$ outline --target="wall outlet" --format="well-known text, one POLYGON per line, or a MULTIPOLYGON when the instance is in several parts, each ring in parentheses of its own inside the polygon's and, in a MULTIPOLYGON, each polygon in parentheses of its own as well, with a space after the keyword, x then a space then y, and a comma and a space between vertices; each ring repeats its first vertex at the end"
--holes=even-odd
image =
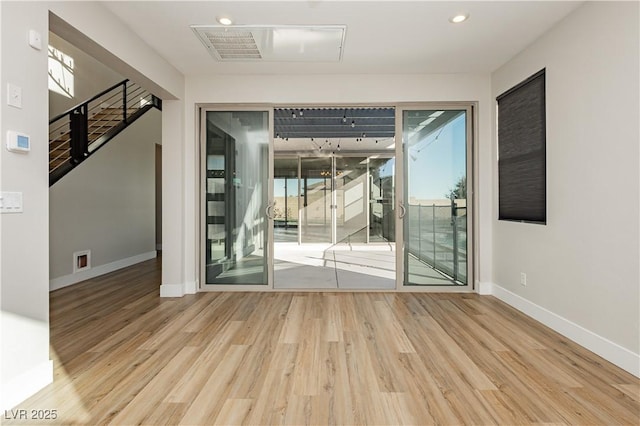
POLYGON ((520 275, 520 284, 523 286, 527 286, 527 278, 526 273, 521 272, 520 275))

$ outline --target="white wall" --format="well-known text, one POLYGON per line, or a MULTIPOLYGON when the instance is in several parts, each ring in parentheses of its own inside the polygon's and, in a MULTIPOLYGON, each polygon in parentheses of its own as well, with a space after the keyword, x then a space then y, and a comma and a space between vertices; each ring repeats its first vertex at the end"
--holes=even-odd
POLYGON ((52 118, 77 105, 83 102, 104 90, 123 80, 124 77, 103 64, 91 56, 87 54, 69 42, 50 32, 49 35, 49 45, 54 47, 73 58, 74 62, 74 95, 72 99, 51 90, 49 94, 49 117, 52 118))
POLYGON ((189 268, 186 263, 185 242, 187 238, 191 238, 191 232, 185 232, 185 211, 192 211, 186 201, 184 167, 185 163, 184 156, 185 147, 184 140, 184 102, 180 100, 163 101, 162 138, 162 167, 163 171, 162 182, 162 232, 163 244, 161 297, 180 297, 186 293, 195 293, 195 272, 187 278, 187 272, 189 268))
POLYGON ((162 229, 163 242, 162 273, 162 286, 160 290, 163 295, 173 295, 167 289, 177 285, 182 293, 185 285, 189 287, 189 291, 194 291, 195 279, 186 280, 185 274, 193 265, 185 266, 185 260, 188 255, 183 250, 186 238, 183 225, 184 204, 189 201, 185 195, 184 152, 184 76, 151 48, 110 11, 98 2, 72 2, 65 1, 48 3, 51 11, 50 25, 55 27, 55 32, 125 77, 140 84, 148 90, 163 99, 162 130, 163 160, 162 197, 163 220, 162 229))
MULTIPOLYGON (((50 17, 49 9, 59 17, 55 25, 60 25, 60 18, 81 31, 70 31, 76 35, 80 34, 82 42, 95 48, 107 59, 116 62, 117 67, 99 57, 101 61, 124 76, 140 83, 161 97, 175 99, 183 96, 184 77, 138 37, 99 2, 15 2, 1 1, 0 5, 1 25, 0 31, 1 55, 0 97, 1 103, 0 135, 4 135, 7 129, 19 130, 31 135, 33 147, 31 153, 22 156, 0 149, 0 188, 4 191, 22 191, 24 200, 24 214, 0 215, 1 249, 0 267, 1 289, 0 293, 2 312, 0 360, 1 409, 14 406, 52 380, 52 366, 49 360, 49 245, 48 126, 47 43, 50 17), (19 110, 5 104, 7 81, 22 87, 23 107, 19 110), (36 51, 27 45, 29 29, 37 30, 42 36, 44 50, 36 51)), ((182 134, 167 141, 163 133, 163 145, 181 148, 183 144, 182 134)), ((171 122, 183 115, 182 110, 162 113, 162 120, 171 122)), ((165 234, 163 244, 167 246, 179 246, 182 242, 169 239, 165 234)), ((179 174, 171 173, 170 179, 182 179, 179 174)), ((180 257, 175 262, 182 266, 184 260, 180 257)), ((64 37, 77 45, 76 40, 64 37)))
POLYGON ((51 17, 52 30, 115 71, 136 82, 163 99, 178 99, 184 94, 184 80, 182 74, 151 48, 109 10, 97 1, 54 1, 48 3, 49 8, 55 16, 51 17))
POLYGON ((490 75, 450 75, 276 75, 242 76, 219 76, 215 78, 193 77, 187 78, 186 86, 185 149, 184 155, 185 173, 185 260, 187 280, 195 280, 198 269, 196 256, 199 230, 196 222, 197 214, 197 184, 199 175, 197 165, 196 104, 214 103, 225 104, 276 104, 293 106, 303 104, 321 105, 360 104, 380 105, 407 102, 430 102, 475 101, 479 102, 477 153, 477 172, 479 202, 476 207, 479 254, 479 274, 475 277, 476 283, 492 282, 492 233, 491 228, 493 220, 492 199, 492 176, 491 117, 493 106, 491 99, 490 75))
POLYGON ((0 270, 1 342, 0 357, 1 409, 8 409, 51 381, 53 373, 49 355, 48 242, 48 155, 47 52, 46 46, 48 35, 47 11, 38 4, 26 3, 0 2, 1 16, 1 50, 2 57, 0 83, 0 140, 0 191, 22 192, 24 213, 0 215, 0 235, 1 247, 0 270), (20 131, 31 136, 32 151, 27 154, 10 153, 4 149, 6 130, 20 131), (7 82, 22 88, 22 108, 18 109, 7 105, 7 82), (28 46, 28 33, 31 29, 39 32, 43 40, 43 49, 39 51, 28 46))
POLYGON ((494 293, 626 369, 639 376, 640 331, 639 174, 639 45, 638 2, 587 3, 539 40, 493 74, 492 83, 494 97, 541 69, 546 67, 547 147, 547 226, 498 221, 494 222, 494 293), (520 271, 527 274, 528 286, 520 286, 520 271))
POLYGON ((94 154, 51 187, 49 195, 50 268, 51 290, 55 289, 155 256, 155 144, 161 141, 161 112, 154 108, 149 111, 94 154), (73 274, 73 252, 91 250, 91 269, 73 274))

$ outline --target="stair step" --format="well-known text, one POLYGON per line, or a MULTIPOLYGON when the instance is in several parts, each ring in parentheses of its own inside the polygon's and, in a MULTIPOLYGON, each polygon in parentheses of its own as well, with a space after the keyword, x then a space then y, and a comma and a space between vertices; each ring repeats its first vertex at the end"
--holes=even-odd
POLYGON ((66 140, 57 140, 51 141, 49 145, 49 149, 52 150, 57 149, 63 147, 68 147, 69 145, 69 141, 68 139, 66 140))
MULTIPOLYGON (((97 117, 122 117, 123 113, 123 109, 105 109, 101 111, 90 117, 92 119, 96 118, 97 117)), ((133 114, 138 111, 139 111, 139 108, 131 108, 127 109, 127 115, 129 115, 133 114)))
POLYGON ((69 151, 70 153, 70 149, 68 148, 58 148, 60 149, 50 150, 49 153, 49 158, 52 159, 58 157, 58 156, 67 154, 67 156, 69 151))
POLYGON ((93 120, 89 120, 89 127, 98 126, 109 125, 113 126, 117 125, 123 121, 123 120, 120 119, 116 120, 95 120, 91 119, 93 120))
POLYGON ((100 130, 92 132, 91 131, 88 135, 88 139, 90 143, 92 141, 96 139, 97 139, 107 133, 107 132, 112 129, 103 129, 105 130, 100 130))
POLYGON ((68 156, 67 158, 50 161, 49 166, 49 170, 51 171, 56 168, 63 164, 68 162, 69 160, 68 156))
POLYGON ((68 144, 72 136, 68 135, 63 135, 65 136, 57 136, 59 137, 51 136, 49 138, 49 144, 50 146, 59 144, 63 144, 67 143, 68 144))
POLYGON ((49 162, 49 167, 50 171, 55 168, 62 164, 69 162, 69 157, 65 157, 67 158, 62 158, 51 160, 49 162))
POLYGON ((52 151, 50 153, 50 160, 57 158, 69 157, 71 152, 70 148, 66 150, 52 151))

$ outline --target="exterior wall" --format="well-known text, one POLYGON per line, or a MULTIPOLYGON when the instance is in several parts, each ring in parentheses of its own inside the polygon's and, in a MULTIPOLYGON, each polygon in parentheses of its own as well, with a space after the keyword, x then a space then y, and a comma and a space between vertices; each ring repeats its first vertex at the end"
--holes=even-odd
POLYGON ((155 257, 155 146, 161 139, 161 111, 152 109, 50 188, 49 218, 50 226, 50 276, 52 290, 117 269, 120 265, 155 257), (91 269, 73 274, 73 253, 91 249, 91 269))
POLYGON ((493 97, 546 67, 547 143, 547 224, 543 226, 494 220, 494 293, 631 372, 640 376, 640 354, 639 189, 639 76, 639 6, 637 2, 588 2, 492 75, 493 97), (520 272, 527 273, 527 287, 520 285, 520 272))

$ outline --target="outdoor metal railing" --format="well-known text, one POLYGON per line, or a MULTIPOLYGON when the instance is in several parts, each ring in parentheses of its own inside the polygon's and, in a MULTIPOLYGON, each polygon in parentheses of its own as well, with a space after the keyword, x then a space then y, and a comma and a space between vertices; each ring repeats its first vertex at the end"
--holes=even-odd
POLYGON ((466 207, 458 207, 454 202, 451 206, 435 205, 409 205, 407 213, 409 222, 405 245, 410 254, 420 261, 445 274, 455 281, 466 283, 467 279, 467 224, 466 207))

